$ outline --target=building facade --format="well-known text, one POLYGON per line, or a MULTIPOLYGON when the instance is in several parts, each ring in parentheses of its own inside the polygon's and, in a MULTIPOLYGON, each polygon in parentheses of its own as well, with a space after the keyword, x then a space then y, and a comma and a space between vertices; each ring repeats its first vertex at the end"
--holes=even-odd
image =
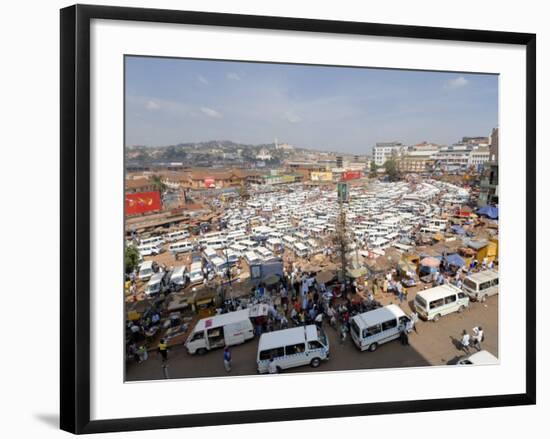
POLYGON ((479 207, 491 204, 498 204, 498 199, 499 195, 498 188, 498 163, 494 162, 489 162, 485 174, 481 180, 480 185, 480 191, 478 203, 479 207))
POLYGON ((490 151, 488 147, 480 147, 475 149, 470 152, 468 165, 478 168, 486 163, 490 161, 490 151))
POLYGON ((373 157, 374 163, 378 166, 383 166, 385 162, 393 156, 399 156, 404 148, 403 144, 400 142, 377 142, 373 149, 373 157))

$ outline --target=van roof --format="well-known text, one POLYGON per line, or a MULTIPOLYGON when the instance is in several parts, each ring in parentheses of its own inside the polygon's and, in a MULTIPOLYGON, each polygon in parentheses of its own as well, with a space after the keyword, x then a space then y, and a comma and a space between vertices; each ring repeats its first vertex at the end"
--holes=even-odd
POLYGON ((244 309, 246 310, 241 310, 224 314, 217 315, 199 320, 195 327, 193 332, 203 331, 205 329, 222 326, 229 324, 247 320, 249 319, 249 309, 244 309))
POLYGON ((492 280, 496 278, 498 278, 498 272, 495 270, 489 269, 491 270, 486 270, 475 273, 467 277, 471 280, 472 280, 477 283, 480 283, 492 280))
POLYGON ((449 284, 446 284, 438 286, 422 291, 418 291, 417 296, 423 297, 427 301, 431 301, 440 299, 445 297, 451 293, 459 293, 461 290, 457 287, 453 285, 449 284))
POLYGON ((258 347, 258 351, 286 346, 291 344, 309 341, 318 340, 317 329, 315 325, 309 325, 304 327, 300 326, 298 327, 264 333, 260 337, 258 347))
POLYGON ((172 279, 176 277, 182 276, 186 271, 186 266, 177 266, 172 273, 171 278, 172 279))
POLYGON ((145 261, 140 265, 139 269, 140 271, 146 269, 152 269, 153 263, 153 261, 149 260, 150 261, 145 261))
POLYGON ((150 279, 148 283, 150 285, 154 284, 159 283, 161 282, 165 274, 164 272, 158 272, 160 273, 155 273, 150 279))
POLYGON ((485 350, 481 350, 481 351, 475 353, 469 356, 468 359, 473 364, 477 365, 494 364, 498 364, 499 359, 489 352, 485 350))
POLYGON ((200 261, 196 261, 191 264, 191 271, 202 270, 202 262, 200 261))
POLYGON ((386 321, 392 318, 398 318, 406 315, 398 305, 392 304, 387 306, 363 313, 353 317, 353 319, 361 329, 375 325, 386 321))

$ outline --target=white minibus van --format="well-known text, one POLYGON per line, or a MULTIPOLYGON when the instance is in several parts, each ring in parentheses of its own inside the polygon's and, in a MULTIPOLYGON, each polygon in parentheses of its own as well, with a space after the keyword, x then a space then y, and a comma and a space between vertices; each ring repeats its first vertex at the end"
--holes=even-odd
POLYGON ((224 237, 219 237, 221 238, 216 238, 207 240, 205 244, 207 246, 212 248, 216 250, 219 250, 227 247, 228 246, 228 242, 226 238, 224 237))
POLYGON ((189 241, 182 241, 174 243, 173 243, 169 245, 169 250, 172 254, 176 254, 190 252, 193 250, 193 244, 189 241))
POLYGON ((152 261, 146 261, 141 264, 139 268, 138 279, 142 281, 145 281, 151 278, 151 277, 155 272, 155 266, 154 268, 155 263, 152 261))
POLYGON ((189 354, 203 354, 212 349, 228 346, 240 344, 254 337, 253 326, 249 317, 249 309, 242 310, 218 315, 199 320, 189 336, 185 344, 189 354))
POLYGON ((254 264, 261 262, 261 259, 259 255, 253 251, 248 251, 244 254, 244 258, 249 265, 254 264))
POLYGON ((161 294, 166 291, 168 286, 166 276, 167 278, 167 273, 162 271, 152 275, 145 289, 145 294, 148 296, 156 296, 161 294))
POLYGON ((322 329, 314 325, 309 325, 265 333, 261 335, 258 346, 257 361, 257 369, 259 373, 264 373, 268 372, 269 364, 272 358, 278 371, 295 367, 306 365, 316 368, 321 364, 321 361, 328 360, 330 354, 328 338, 322 329))
POLYGON ((189 237, 190 236, 189 232, 184 230, 180 230, 175 232, 169 233, 165 235, 167 243, 168 242, 175 242, 189 237))
POLYGON ((261 246, 259 246, 254 249, 254 250, 260 257, 261 259, 265 261, 274 258, 274 256, 272 252, 265 247, 261 246))
POLYGON ((210 247, 206 247, 203 251, 203 256, 204 254, 205 259, 211 262, 212 259, 218 256, 216 250, 210 247))
POLYGON ((308 253, 308 248, 307 246, 300 242, 296 242, 293 246, 293 250, 296 256, 300 258, 304 258, 307 257, 308 253))
POLYGON ((242 245, 238 244, 234 244, 229 247, 230 252, 231 251, 232 251, 239 256, 243 256, 246 251, 246 247, 242 245))
POLYGON ((444 315, 456 312, 463 312, 469 305, 469 297, 456 286, 448 284, 443 285, 417 292, 414 302, 414 307, 422 319, 437 321, 444 315))
POLYGON ((170 283, 171 287, 174 291, 178 291, 182 289, 185 285, 187 281, 187 270, 185 266, 179 266, 174 269, 171 275, 170 279, 170 283))
POLYGON ((380 345, 399 338, 401 331, 409 320, 409 318, 398 305, 393 304, 357 315, 352 318, 350 323, 352 340, 360 351, 368 350, 373 353, 377 348, 380 345))
POLYGON ((156 244, 152 243, 154 244, 146 244, 138 246, 138 251, 141 257, 158 255, 158 254, 162 253, 163 249, 160 244, 156 244))
POLYGON ((189 278, 190 284, 202 283, 204 278, 202 268, 202 263, 200 262, 195 262, 191 264, 191 265, 189 273, 189 278))
POLYGON ((497 271, 490 269, 491 270, 486 270, 475 273, 465 278, 463 285, 463 289, 472 300, 483 302, 490 296, 498 294, 499 275, 497 271))
POLYGON ((161 245, 164 244, 164 239, 160 236, 156 236, 152 237, 143 239, 140 240, 140 246, 143 246, 153 244, 161 245))

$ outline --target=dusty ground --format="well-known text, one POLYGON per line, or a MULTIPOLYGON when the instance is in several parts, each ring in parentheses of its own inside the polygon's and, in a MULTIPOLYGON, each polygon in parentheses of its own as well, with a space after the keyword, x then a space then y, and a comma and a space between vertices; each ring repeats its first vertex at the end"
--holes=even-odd
MULTIPOLYGON (((498 296, 492 296, 485 304, 473 303, 468 311, 461 314, 455 313, 444 317, 437 323, 420 321, 417 326, 418 333, 413 332, 410 336, 410 345, 404 347, 396 340, 381 346, 375 353, 357 351, 350 338, 343 344, 340 343, 336 331, 325 325, 330 342, 331 356, 329 361, 325 362, 316 370, 325 371, 440 365, 453 364, 464 354, 457 345, 464 328, 471 333, 474 326, 481 325, 486 333, 483 348, 498 356, 498 296)), ((190 356, 182 345, 170 349, 168 365, 168 377, 173 378, 212 377, 226 375, 223 365, 222 350, 213 351, 201 356, 190 356)), ((230 375, 247 375, 256 374, 257 338, 242 345, 232 348, 233 366, 230 375)), ((127 381, 141 380, 164 379, 160 357, 153 353, 146 362, 139 364, 132 362, 127 366, 127 381)), ((284 373, 307 372, 313 371, 308 365, 284 373)))

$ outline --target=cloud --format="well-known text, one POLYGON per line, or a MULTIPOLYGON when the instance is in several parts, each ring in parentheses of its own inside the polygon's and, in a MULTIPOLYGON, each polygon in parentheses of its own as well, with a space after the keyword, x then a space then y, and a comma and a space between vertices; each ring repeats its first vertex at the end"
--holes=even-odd
POLYGON ((240 81, 241 79, 240 75, 234 72, 230 72, 226 74, 226 78, 230 80, 240 81))
POLYGON ((445 88, 450 89, 455 89, 460 88, 465 86, 470 82, 462 76, 452 79, 448 80, 445 85, 445 88))
POLYGON ((160 109, 161 108, 159 104, 156 102, 152 100, 148 100, 146 104, 146 109, 151 111, 155 111, 160 109))
POLYGON ((207 107, 201 107, 201 111, 206 115, 213 118, 221 118, 222 116, 222 114, 215 110, 207 107))
POLYGON ((197 78, 199 82, 205 85, 208 85, 209 83, 209 82, 204 76, 200 75, 199 74, 197 78))
POLYGON ((288 122, 293 124, 300 123, 302 120, 302 118, 298 115, 295 113, 291 111, 287 111, 283 116, 284 119, 288 122))

